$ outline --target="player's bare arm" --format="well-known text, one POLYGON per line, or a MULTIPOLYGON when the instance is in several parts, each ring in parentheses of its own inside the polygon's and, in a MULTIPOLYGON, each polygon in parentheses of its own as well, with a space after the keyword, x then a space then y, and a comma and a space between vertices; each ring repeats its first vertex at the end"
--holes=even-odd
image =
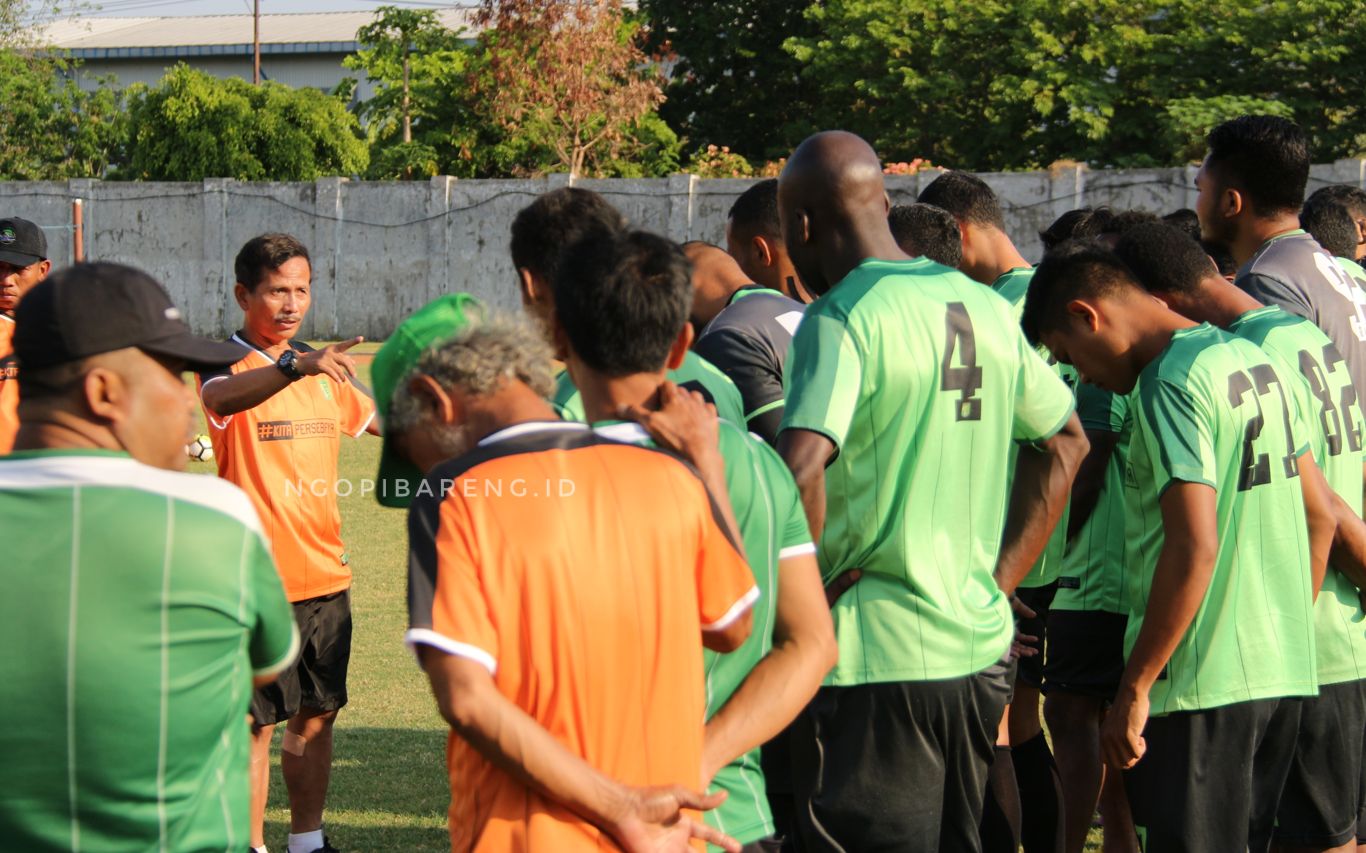
POLYGON ((1298 464, 1304 500, 1310 548, 1312 585, 1313 597, 1317 598, 1326 574, 1330 552, 1336 540, 1337 519, 1333 506, 1333 492, 1311 454, 1307 452, 1299 457, 1298 464))
MULTIPOLYGON (((204 405, 212 412, 220 416, 227 416, 251 409, 266 401, 294 381, 274 364, 211 380, 202 386, 201 395, 204 405)), ((356 364, 346 351, 365 339, 360 336, 309 352, 299 353, 294 365, 301 376, 325 375, 340 383, 347 383, 356 373, 356 364)))
POLYGON ((1089 449, 1079 467, 1071 491, 1071 503, 1066 537, 1070 540, 1081 531, 1097 507, 1105 480, 1108 466, 1120 438, 1120 433, 1103 430, 1086 430, 1085 435, 1089 444, 1089 449))
POLYGON ((1215 488, 1205 484, 1177 481, 1169 487, 1160 500, 1164 539, 1149 592, 1142 627, 1127 662, 1115 700, 1101 727, 1102 755, 1108 764, 1121 768, 1132 767, 1146 751, 1142 735, 1148 716, 1150 689, 1180 643, 1203 602, 1214 571, 1218 550, 1218 535, 1215 488))
POLYGON ((707 723, 703 757, 703 781, 708 782, 731 760, 766 742, 782 731, 809 702, 838 657, 831 619, 814 554, 804 554, 780 560, 772 649, 754 668, 724 706, 707 723))
POLYGON ((826 509, 825 468, 835 457, 837 449, 833 442, 826 436, 810 430, 800 429, 788 429, 780 433, 776 449, 792 473, 799 490, 813 540, 819 542, 823 532, 826 509))
POLYGON ((1021 446, 1018 453, 1002 544, 995 574, 998 585, 1006 594, 1012 594, 1037 561, 1066 507, 1071 486, 1088 448, 1088 442, 1077 416, 1073 414, 1061 430, 1046 441, 1021 446))
POLYGON ((500 694, 488 670, 482 664, 451 655, 423 645, 418 651, 441 713, 454 730, 488 760, 522 782, 570 808, 612 836, 626 851, 689 851, 689 839, 698 838, 736 853, 741 846, 726 835, 684 815, 682 809, 708 810, 721 804, 725 795, 704 796, 683 786, 634 788, 608 778, 566 748, 532 718, 500 694))

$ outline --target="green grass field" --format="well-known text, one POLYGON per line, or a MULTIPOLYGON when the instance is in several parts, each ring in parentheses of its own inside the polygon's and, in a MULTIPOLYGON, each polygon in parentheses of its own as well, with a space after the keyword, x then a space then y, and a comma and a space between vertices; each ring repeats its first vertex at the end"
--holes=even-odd
MULTIPOLYGON (((357 485, 351 496, 339 498, 345 539, 354 574, 353 589, 354 637, 349 679, 349 703, 339 716, 335 732, 335 760, 326 820, 331 842, 346 853, 436 853, 450 849, 444 821, 449 797, 445 766, 445 725, 438 715, 424 676, 401 641, 406 625, 406 512, 379 507, 371 495, 358 495, 360 482, 375 479, 381 441, 368 435, 356 440, 343 440, 339 466, 340 477, 357 485)), ((265 840, 273 851, 283 851, 289 829, 286 795, 279 769, 277 736, 265 840)), ((213 463, 190 463, 192 472, 214 473, 213 463)), ((378 345, 366 343, 351 351, 362 356, 373 352, 378 345)), ((368 359, 361 359, 361 379, 368 384, 368 359)), ((1099 832, 1087 850, 1099 850, 1099 832)))

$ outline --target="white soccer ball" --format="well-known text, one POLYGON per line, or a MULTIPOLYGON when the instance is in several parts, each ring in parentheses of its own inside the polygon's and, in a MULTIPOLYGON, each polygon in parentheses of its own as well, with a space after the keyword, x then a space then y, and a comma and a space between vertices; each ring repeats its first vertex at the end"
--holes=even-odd
POLYGON ((212 460, 214 456, 213 448, 210 437, 204 434, 197 436, 188 443, 185 448, 187 456, 192 460, 196 461, 205 462, 212 460))

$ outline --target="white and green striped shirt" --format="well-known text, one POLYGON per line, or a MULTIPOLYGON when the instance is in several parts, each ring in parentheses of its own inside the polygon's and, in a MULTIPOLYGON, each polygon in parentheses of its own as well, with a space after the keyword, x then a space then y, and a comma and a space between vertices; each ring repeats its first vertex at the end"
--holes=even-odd
POLYGON ((7 849, 93 851, 220 851, 248 846, 248 728, 245 722, 253 674, 275 673, 291 663, 297 651, 297 630, 249 498, 225 480, 156 469, 109 451, 23 451, 0 459, 0 575, 5 593, 0 599, 0 786, 0 838, 7 849))

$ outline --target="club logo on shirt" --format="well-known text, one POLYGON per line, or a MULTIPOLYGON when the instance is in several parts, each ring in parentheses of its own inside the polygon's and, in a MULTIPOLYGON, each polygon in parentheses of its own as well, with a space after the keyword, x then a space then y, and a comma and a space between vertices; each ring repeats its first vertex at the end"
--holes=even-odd
POLYGON ((13 354, 0 358, 0 382, 11 380, 15 380, 18 378, 19 370, 17 358, 13 354))
POLYGON ((338 433, 337 421, 328 419, 310 419, 306 420, 264 421, 257 424, 257 437, 260 442, 317 438, 335 438, 338 433))
POLYGON ((320 389, 326 399, 331 400, 332 396, 330 385, 326 377, 319 377, 319 383, 320 389))

